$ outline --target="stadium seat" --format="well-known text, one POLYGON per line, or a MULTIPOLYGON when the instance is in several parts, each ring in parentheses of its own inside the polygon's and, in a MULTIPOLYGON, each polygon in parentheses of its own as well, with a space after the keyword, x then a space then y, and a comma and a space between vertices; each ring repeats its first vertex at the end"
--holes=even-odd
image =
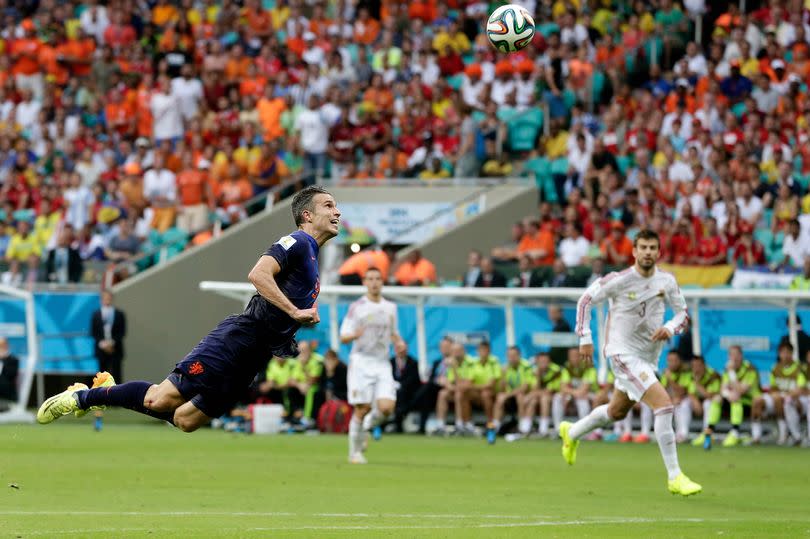
POLYGON ((554 22, 545 22, 547 23, 538 24, 536 28, 539 33, 545 38, 547 39, 550 35, 554 33, 558 33, 560 30, 559 26, 554 22))
POLYGON ((767 249, 772 245, 773 237, 772 233, 769 229, 765 228, 759 228, 754 231, 754 239, 759 242, 767 249))
POLYGON ((633 157, 630 155, 620 155, 615 157, 618 165, 621 176, 626 176, 628 170, 633 164, 633 157))
POLYGON ((525 171, 534 175, 537 188, 542 191, 544 200, 554 203, 558 202, 556 188, 553 180, 551 163, 547 158, 541 157, 536 157, 529 160, 525 163, 525 171))

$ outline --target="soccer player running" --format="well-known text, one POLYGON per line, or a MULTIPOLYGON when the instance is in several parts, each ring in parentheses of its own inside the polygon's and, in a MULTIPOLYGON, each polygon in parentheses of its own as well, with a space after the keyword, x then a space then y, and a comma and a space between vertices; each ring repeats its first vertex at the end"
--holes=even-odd
POLYGON ((653 409, 655 418, 654 430, 668 475, 668 488, 671 493, 687 496, 701 492, 702 487, 688 478, 679 468, 673 426, 673 406, 668 394, 656 377, 656 366, 664 343, 674 335, 683 332, 688 323, 685 300, 674 277, 658 269, 656 263, 660 253, 660 239, 654 231, 642 230, 635 237, 633 246, 634 266, 618 273, 612 273, 593 283, 578 301, 576 330, 580 338, 580 353, 589 362, 594 355, 590 325, 591 307, 609 300, 609 314, 606 326, 605 356, 609 358, 615 377, 615 389, 609 403, 595 408, 585 417, 573 424, 566 422, 561 423, 559 431, 562 439, 562 455, 569 466, 575 463, 579 439, 592 430, 623 419, 635 402, 643 401, 653 409), (662 325, 666 301, 675 313, 673 319, 662 325))
POLYGON ((362 281, 367 290, 366 295, 352 303, 340 329, 340 339, 343 344, 352 343, 347 381, 349 402, 355 409, 349 425, 349 463, 363 464, 367 462, 364 454, 367 444, 368 431, 375 430, 394 412, 396 400, 396 388, 389 357, 392 343, 399 341, 396 305, 382 297, 383 278, 380 269, 372 267, 367 270, 362 281))
POLYGON ((310 326, 320 322, 315 304, 320 290, 317 256, 321 246, 338 234, 340 212, 332 195, 320 187, 312 186, 301 190, 292 200, 292 212, 298 229, 270 246, 247 276, 257 290, 243 313, 229 316, 208 334, 175 368, 164 381, 157 385, 144 381, 134 381, 116 385, 109 373, 98 373, 92 389, 83 384, 73 384, 65 391, 47 399, 39 409, 37 417, 39 423, 45 424, 72 413, 82 415, 88 411, 109 406, 119 406, 172 423, 184 432, 191 432, 229 411, 246 393, 257 372, 266 364, 268 357, 293 357, 297 355, 296 332, 302 325, 310 326))

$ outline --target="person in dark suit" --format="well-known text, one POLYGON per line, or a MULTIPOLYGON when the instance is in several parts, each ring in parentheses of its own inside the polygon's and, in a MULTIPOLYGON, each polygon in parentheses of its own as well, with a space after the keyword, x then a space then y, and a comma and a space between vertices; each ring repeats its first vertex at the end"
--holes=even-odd
POLYGON ((438 393, 441 388, 436 382, 439 376, 443 374, 446 359, 450 356, 453 343, 452 338, 444 336, 439 344, 439 358, 432 363, 430 374, 427 381, 419 386, 414 399, 420 413, 419 434, 425 434, 426 430, 426 424, 430 414, 435 410, 438 393))
POLYGON ((4 337, 0 337, 0 400, 12 401, 16 401, 18 397, 17 388, 17 380, 19 365, 19 361, 17 357, 10 353, 7 339, 4 337))
POLYGON ((525 255, 521 255, 518 261, 518 274, 511 280, 510 285, 513 287, 519 288, 540 287, 543 281, 539 274, 534 269, 532 259, 525 255))
MULTIPOLYGON (((559 333, 571 333, 572 329, 569 323, 563 317, 562 309, 559 305, 553 304, 548 306, 547 312, 549 321, 552 325, 552 332, 559 333)), ((549 353, 552 360, 555 364, 562 366, 566 364, 568 353, 568 347, 552 347, 549 353)))
POLYGON ((83 272, 83 263, 78 249, 71 246, 73 239, 73 234, 72 230, 68 225, 61 231, 56 247, 48 251, 45 270, 47 281, 63 284, 70 283, 77 283, 81 280, 83 272))
POLYGON ((393 422, 398 433, 403 432, 403 421, 409 412, 417 408, 417 402, 416 398, 421 385, 417 361, 408 354, 408 345, 401 338, 395 345, 395 354, 391 361, 393 378, 398 385, 396 397, 396 404, 393 422))
POLYGON ((475 283, 475 287, 506 287, 506 279, 504 275, 495 269, 492 259, 487 257, 481 260, 480 268, 480 272, 475 283))
POLYGON ((121 366, 124 356, 123 340, 126 334, 126 318, 124 313, 113 306, 113 296, 110 291, 104 290, 101 295, 102 307, 94 312, 91 319, 91 333, 95 343, 95 355, 99 362, 99 370, 109 372, 115 379, 118 384, 122 381, 121 366))

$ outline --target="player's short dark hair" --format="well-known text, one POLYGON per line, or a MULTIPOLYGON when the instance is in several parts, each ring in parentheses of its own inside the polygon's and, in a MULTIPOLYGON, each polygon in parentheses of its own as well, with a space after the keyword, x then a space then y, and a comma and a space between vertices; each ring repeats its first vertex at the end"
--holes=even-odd
POLYGON ((633 241, 634 248, 636 246, 639 240, 654 240, 660 245, 660 238, 658 234, 654 231, 650 229, 643 229, 637 233, 633 241))
POLYGON ((381 269, 375 266, 370 266, 372 267, 367 268, 365 272, 364 273, 364 278, 370 272, 376 272, 382 275, 382 273, 381 269))
POLYGON ((705 364, 705 358, 701 355, 693 355, 691 359, 694 361, 696 360, 700 362, 705 364))
POLYGON ((511 345, 513 346, 509 346, 507 350, 514 350, 518 352, 518 354, 521 354, 521 351, 519 347, 515 345, 511 345))
POLYGON ((310 186, 300 190, 294 197, 291 206, 292 211, 296 226, 300 226, 303 222, 303 215, 304 211, 314 211, 313 200, 316 195, 321 194, 332 195, 326 190, 319 186, 310 186))

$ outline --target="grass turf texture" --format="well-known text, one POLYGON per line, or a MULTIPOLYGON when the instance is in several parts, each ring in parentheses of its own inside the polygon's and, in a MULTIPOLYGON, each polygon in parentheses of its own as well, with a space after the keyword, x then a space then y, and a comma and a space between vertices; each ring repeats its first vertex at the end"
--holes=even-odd
POLYGON ((371 442, 367 467, 346 464, 346 439, 341 436, 250 436, 203 430, 188 436, 158 424, 121 423, 110 418, 101 433, 92 432, 91 419, 80 421, 65 418, 50 426, 0 426, 0 537, 538 537, 793 537, 810 535, 810 515, 807 511, 808 452, 802 449, 769 447, 704 450, 681 446, 681 462, 688 474, 704 485, 704 493, 686 500, 666 492, 664 470, 656 447, 582 442, 575 467, 564 465, 557 442, 534 441, 488 446, 483 440, 385 436, 381 442, 371 442))

